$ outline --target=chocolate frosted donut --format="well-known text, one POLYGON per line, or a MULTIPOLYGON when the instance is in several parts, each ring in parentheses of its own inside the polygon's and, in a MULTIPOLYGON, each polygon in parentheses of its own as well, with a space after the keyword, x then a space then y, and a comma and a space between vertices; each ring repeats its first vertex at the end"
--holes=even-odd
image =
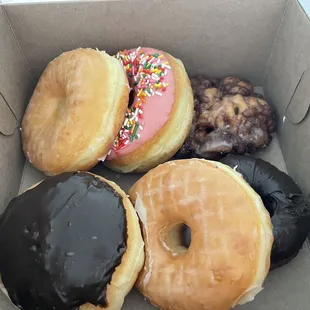
POLYGON ((300 189, 290 176, 279 170, 274 166, 264 160, 255 158, 251 156, 233 155, 229 155, 220 161, 233 168, 237 171, 242 174, 245 179, 261 197, 267 210, 269 211, 274 229, 273 227, 274 240, 271 257, 271 269, 279 267, 287 263, 297 255, 307 237, 310 227, 310 210, 309 205, 304 198, 300 189))
POLYGON ((180 150, 176 153, 175 158, 190 158, 195 157, 209 159, 220 159, 224 154, 231 153, 241 154, 250 153, 258 149, 267 145, 271 139, 271 135, 274 131, 275 124, 271 108, 261 95, 254 93, 254 87, 250 82, 234 77, 227 77, 221 80, 209 79, 202 77, 198 77, 191 80, 194 95, 195 113, 190 133, 180 150))
POLYGON ((86 173, 65 173, 46 180, 12 200, 1 217, 0 226, 0 270, 2 281, 13 303, 21 309, 29 310, 38 309, 91 309, 98 306, 108 309, 120 309, 125 296, 129 291, 134 283, 143 263, 143 243, 139 228, 138 218, 129 200, 123 191, 115 184, 100 177, 86 173))

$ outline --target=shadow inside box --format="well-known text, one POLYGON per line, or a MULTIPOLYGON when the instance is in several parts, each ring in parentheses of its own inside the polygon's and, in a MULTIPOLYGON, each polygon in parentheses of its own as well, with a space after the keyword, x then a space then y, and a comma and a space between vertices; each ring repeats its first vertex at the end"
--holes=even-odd
POLYGON ((153 305, 139 292, 137 288, 134 287, 128 295, 126 296, 124 304, 122 308, 122 310, 153 310, 158 309, 157 307, 153 305))
POLYGON ((135 182, 145 174, 139 173, 124 173, 116 172, 112 170, 107 167, 101 162, 98 164, 90 170, 92 173, 96 174, 116 183, 117 184, 127 193, 128 191, 135 182))

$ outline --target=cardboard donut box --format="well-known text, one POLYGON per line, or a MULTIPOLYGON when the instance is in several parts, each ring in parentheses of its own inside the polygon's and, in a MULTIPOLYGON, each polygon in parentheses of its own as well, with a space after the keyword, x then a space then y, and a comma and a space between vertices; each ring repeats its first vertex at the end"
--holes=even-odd
MULTIPOLYGON (((268 147, 255 154, 269 161, 292 176, 308 197, 310 190, 310 119, 308 113, 310 102, 310 20, 298 0, 255 0, 137 1, 111 1, 51 3, 21 3, 11 1, 0 6, 0 214, 14 196, 37 181, 45 177, 24 160, 21 145, 20 123, 26 106, 38 79, 48 62, 64 51, 80 47, 98 48, 112 54, 122 49, 140 46, 149 46, 164 50, 182 60, 190 76, 202 74, 212 77, 235 75, 251 80, 265 96, 276 112, 277 120, 277 133, 268 147)), ((308 239, 299 255, 290 263, 269 273, 262 292, 257 295, 254 301, 239 308, 246 310, 310 310, 310 250, 308 239)), ((123 309, 132 310, 156 309, 134 289, 126 298, 123 309)), ((106 170, 100 166, 94 170, 115 181, 126 191, 140 175, 122 175, 106 170)), ((0 310, 15 309, 6 296, 0 292, 0 310)))

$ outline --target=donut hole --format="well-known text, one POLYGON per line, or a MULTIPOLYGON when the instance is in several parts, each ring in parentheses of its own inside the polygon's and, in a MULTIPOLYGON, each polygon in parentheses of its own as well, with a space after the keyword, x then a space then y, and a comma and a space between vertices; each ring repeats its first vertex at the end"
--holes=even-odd
POLYGON ((270 196, 263 196, 262 199, 263 202, 265 207, 269 213, 271 218, 273 217, 278 205, 277 201, 274 197, 270 196))
POLYGON ((191 243, 191 231, 190 227, 189 227, 185 224, 183 224, 182 227, 182 238, 184 247, 189 248, 191 243))
POLYGON ((131 89, 129 95, 128 107, 129 109, 132 105, 134 101, 135 97, 135 93, 134 89, 131 89))
POLYGON ((174 256, 186 253, 191 243, 191 230, 189 226, 188 226, 184 223, 175 223, 177 224, 172 224, 165 227, 161 230, 159 235, 161 243, 165 250, 171 251, 174 256))
POLYGON ((215 128, 211 126, 207 126, 206 128, 205 126, 205 133, 208 134, 214 131, 215 129, 215 128))

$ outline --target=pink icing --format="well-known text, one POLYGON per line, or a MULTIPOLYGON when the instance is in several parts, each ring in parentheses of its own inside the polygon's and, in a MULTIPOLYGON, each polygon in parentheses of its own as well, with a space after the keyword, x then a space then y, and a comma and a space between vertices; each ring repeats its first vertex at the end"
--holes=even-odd
MULTIPOLYGON (((166 74, 163 78, 162 82, 170 84, 168 85, 165 91, 159 91, 161 96, 157 93, 149 97, 145 97, 146 101, 143 104, 143 114, 139 115, 142 117, 138 120, 143 129, 138 129, 136 134, 140 137, 130 142, 130 141, 120 149, 113 148, 105 160, 110 160, 116 157, 128 154, 136 150, 153 137, 164 125, 167 122, 174 103, 175 85, 173 73, 167 58, 163 54, 161 51, 151 48, 141 48, 136 50, 129 50, 128 53, 132 53, 131 61, 133 61, 138 52, 142 51, 146 54, 157 54, 162 55, 158 62, 167 64, 166 74)), ((131 86, 134 87, 135 97, 134 101, 132 105, 133 107, 137 102, 137 94, 139 90, 137 87, 133 86, 134 78, 127 75, 131 86)))

